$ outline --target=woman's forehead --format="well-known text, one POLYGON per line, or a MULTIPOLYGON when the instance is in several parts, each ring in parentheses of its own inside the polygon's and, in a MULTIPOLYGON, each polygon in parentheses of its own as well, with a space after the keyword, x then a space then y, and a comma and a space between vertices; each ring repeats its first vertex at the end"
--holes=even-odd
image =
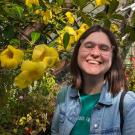
POLYGON ((94 43, 101 44, 106 44, 111 45, 111 43, 108 36, 103 32, 94 32, 90 34, 80 43, 90 42, 88 41, 93 41, 94 43))

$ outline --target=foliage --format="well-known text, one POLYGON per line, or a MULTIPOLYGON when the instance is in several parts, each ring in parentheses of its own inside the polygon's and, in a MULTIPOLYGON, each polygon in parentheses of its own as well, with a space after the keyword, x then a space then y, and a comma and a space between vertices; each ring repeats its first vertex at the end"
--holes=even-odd
MULTIPOLYGON (((95 24, 99 24, 108 28, 116 35, 121 51, 121 56, 125 59, 132 44, 135 40, 134 36, 135 32, 135 10, 129 5, 133 4, 133 0, 128 1, 124 6, 130 6, 127 9, 121 6, 119 0, 32 0, 1 0, 0 3, 1 10, 0 11, 0 100, 0 134, 15 134, 24 135, 30 134, 34 135, 43 130, 45 131, 50 124, 51 117, 55 103, 55 99, 61 83, 70 83, 71 77, 67 71, 74 46, 81 35, 84 32, 90 27, 95 24)), ((128 60, 132 62, 132 66, 128 67, 126 71, 128 74, 128 85, 131 90, 135 88, 134 84, 135 77, 133 60, 128 60)))
POLYGON ((128 88, 129 88, 129 90, 132 90, 135 91, 135 68, 131 68, 126 70, 127 70, 126 72, 128 75, 127 75, 127 79, 128 79, 128 88), (132 70, 131 70, 132 69, 132 70))
POLYGON ((129 90, 131 90, 135 91, 135 57, 131 56, 130 59, 131 60, 131 64, 128 66, 127 66, 126 70, 125 74, 126 73, 127 80, 128 82, 128 86, 129 90))
MULTIPOLYGON (((28 129, 31 134, 36 134, 40 131, 43 130, 45 131, 49 121, 51 120, 53 110, 55 103, 55 97, 58 91, 59 87, 55 81, 55 77, 49 73, 46 73, 39 81, 35 81, 33 86, 32 86, 27 89, 20 90, 14 87, 7 89, 6 95, 7 97, 6 101, 1 104, 0 107, 0 133, 3 134, 11 133, 14 134, 26 134, 26 133, 28 129)), ((8 82, 6 82, 5 85, 7 84, 8 86, 8 82)), ((4 74, 7 75, 7 72, 4 74)))

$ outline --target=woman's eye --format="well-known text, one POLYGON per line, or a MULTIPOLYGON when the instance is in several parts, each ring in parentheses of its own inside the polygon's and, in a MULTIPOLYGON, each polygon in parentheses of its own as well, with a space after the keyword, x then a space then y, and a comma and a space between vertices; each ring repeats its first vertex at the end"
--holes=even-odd
POLYGON ((87 48, 93 48, 95 46, 91 43, 89 43, 84 46, 87 48))
POLYGON ((110 47, 106 45, 102 45, 101 44, 100 49, 104 51, 109 51, 110 47))

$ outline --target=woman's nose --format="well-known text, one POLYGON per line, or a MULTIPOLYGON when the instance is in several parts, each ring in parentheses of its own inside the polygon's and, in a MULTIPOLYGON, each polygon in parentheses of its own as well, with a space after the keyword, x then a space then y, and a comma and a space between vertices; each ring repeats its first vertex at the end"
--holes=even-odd
POLYGON ((101 55, 101 52, 98 46, 96 46, 91 50, 90 54, 91 52, 91 55, 97 56, 101 55))

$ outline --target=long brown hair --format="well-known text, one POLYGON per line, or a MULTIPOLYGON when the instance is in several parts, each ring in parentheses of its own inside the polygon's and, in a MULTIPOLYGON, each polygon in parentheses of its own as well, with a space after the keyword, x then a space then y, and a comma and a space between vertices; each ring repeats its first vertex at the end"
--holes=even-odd
POLYGON ((113 50, 112 64, 109 70, 105 75, 105 79, 108 81, 109 87, 109 91, 114 95, 118 93, 122 88, 125 89, 127 88, 126 83, 126 81, 122 61, 119 54, 119 49, 114 35, 109 29, 102 27, 99 25, 94 25, 85 32, 82 35, 78 41, 74 49, 73 55, 71 59, 71 74, 73 75, 72 86, 73 87, 77 89, 80 89, 82 85, 82 74, 80 69, 78 65, 77 56, 78 58, 78 52, 81 45, 81 41, 85 39, 91 34, 94 32, 101 32, 105 33, 108 37, 114 49, 113 50))

